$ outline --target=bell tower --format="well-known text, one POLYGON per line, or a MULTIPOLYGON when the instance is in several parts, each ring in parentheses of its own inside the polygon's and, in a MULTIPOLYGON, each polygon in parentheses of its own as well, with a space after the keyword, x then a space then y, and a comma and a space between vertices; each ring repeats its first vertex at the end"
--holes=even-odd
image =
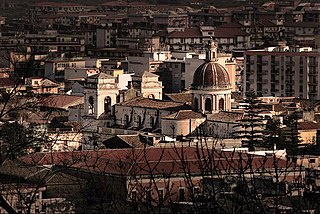
POLYGON ((84 88, 85 99, 84 104, 84 114, 87 116, 91 116, 95 118, 99 118, 103 114, 113 114, 112 107, 116 103, 116 99, 118 94, 118 90, 115 77, 102 73, 98 73, 100 74, 93 75, 87 78, 84 88))
POLYGON ((218 59, 217 52, 217 48, 218 48, 215 41, 211 38, 208 43, 207 47, 206 48, 206 61, 211 62, 209 61, 216 62, 218 59))

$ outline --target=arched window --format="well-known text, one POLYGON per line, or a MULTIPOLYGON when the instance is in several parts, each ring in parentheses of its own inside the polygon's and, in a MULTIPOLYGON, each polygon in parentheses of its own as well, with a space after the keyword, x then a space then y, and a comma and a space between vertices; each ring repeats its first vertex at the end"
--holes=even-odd
POLYGON ((220 99, 219 100, 219 110, 225 110, 224 107, 224 99, 222 98, 220 99))
POLYGON ((116 99, 116 103, 120 103, 120 95, 117 95, 116 99))
POLYGON ((129 126, 129 115, 125 114, 124 117, 124 124, 125 126, 129 126))
POLYGON ((94 99, 91 95, 88 100, 89 106, 88 104, 89 108, 89 112, 87 113, 92 114, 94 113, 94 99))
POLYGON ((142 119, 140 115, 138 115, 137 118, 137 123, 139 127, 142 125, 142 119))
POLYGON ((199 103, 198 98, 194 98, 194 109, 197 113, 199 109, 199 103))
POLYGON ((107 96, 106 98, 105 96, 104 103, 104 112, 107 113, 111 112, 111 97, 107 96))
POLYGON ((210 98, 207 98, 205 101, 205 111, 207 111, 211 112, 212 110, 212 102, 210 98))
POLYGON ((155 99, 155 96, 152 94, 151 94, 147 96, 149 97, 147 98, 151 99, 155 99))
POLYGON ((150 125, 152 129, 155 125, 155 118, 154 117, 150 117, 150 125))

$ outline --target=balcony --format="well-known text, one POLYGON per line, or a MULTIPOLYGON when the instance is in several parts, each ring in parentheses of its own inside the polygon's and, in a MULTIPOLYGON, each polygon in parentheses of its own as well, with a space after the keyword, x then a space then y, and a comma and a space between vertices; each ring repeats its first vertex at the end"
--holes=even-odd
POLYGON ((316 86, 319 85, 315 82, 308 82, 308 85, 312 86, 316 86))
POLYGON ((294 85, 295 84, 294 80, 290 80, 292 81, 286 81, 286 84, 289 85, 294 85))
POLYGON ((309 72, 309 76, 318 76, 318 73, 316 72, 309 72))
POLYGON ((317 95, 317 92, 315 91, 309 91, 309 93, 307 94, 312 95, 317 95))
POLYGON ((294 66, 295 65, 294 61, 286 61, 286 66, 294 66))
POLYGON ((318 65, 318 63, 316 62, 309 62, 309 64, 308 65, 312 67, 317 67, 318 65))
POLYGON ((285 91, 287 94, 291 94, 292 93, 293 94, 294 93, 293 89, 285 89, 285 91))

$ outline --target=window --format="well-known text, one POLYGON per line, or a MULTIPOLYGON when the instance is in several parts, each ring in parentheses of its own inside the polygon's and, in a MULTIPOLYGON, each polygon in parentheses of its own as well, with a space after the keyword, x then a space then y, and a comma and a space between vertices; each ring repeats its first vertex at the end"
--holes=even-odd
POLYGON ((139 116, 138 114, 137 119, 138 126, 141 126, 142 124, 142 120, 140 114, 139 116))
POLYGON ((194 196, 198 196, 200 193, 200 187, 198 186, 194 186, 193 188, 193 192, 194 196))
POLYGON ((152 197, 152 193, 150 189, 146 189, 145 192, 146 190, 146 203, 151 203, 152 197))
POLYGON ((155 124, 155 120, 154 117, 150 117, 150 124, 151 128, 153 128, 155 124))
POLYGON ((107 96, 104 100, 104 112, 107 113, 111 112, 111 97, 107 96))
POLYGON ((179 201, 185 201, 185 191, 184 187, 180 187, 179 190, 179 201))
POLYGON ((315 159, 313 158, 308 161, 311 163, 315 163, 315 159))
POLYGON ((130 122, 129 119, 129 115, 125 114, 124 117, 124 124, 125 126, 129 126, 130 122))
POLYGON ((164 195, 164 190, 162 189, 158 189, 158 200, 160 204, 163 203, 164 195))
POLYGON ((199 109, 199 103, 198 98, 194 98, 194 110, 197 112, 199 109))
POLYGON ((222 97, 219 101, 219 110, 224 110, 224 100, 222 97))
POLYGON ((136 190, 132 190, 131 195, 131 199, 133 202, 137 201, 137 191, 136 190))
POLYGON ((92 96, 90 96, 88 100, 89 104, 88 108, 89 106, 89 112, 87 113, 92 114, 94 113, 94 100, 92 96))
POLYGON ((205 111, 210 111, 208 112, 212 111, 212 103, 210 98, 207 98, 205 101, 205 111))

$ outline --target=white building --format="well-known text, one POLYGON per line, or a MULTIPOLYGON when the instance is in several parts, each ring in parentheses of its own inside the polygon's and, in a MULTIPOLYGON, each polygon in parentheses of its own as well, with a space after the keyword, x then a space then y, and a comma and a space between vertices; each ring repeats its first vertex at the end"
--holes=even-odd
POLYGON ((320 99, 320 85, 318 84, 320 76, 320 52, 309 51, 309 49, 281 49, 268 50, 245 51, 245 65, 243 79, 243 86, 244 92, 251 90, 256 91, 258 96, 276 96, 297 97, 307 99, 320 99))

